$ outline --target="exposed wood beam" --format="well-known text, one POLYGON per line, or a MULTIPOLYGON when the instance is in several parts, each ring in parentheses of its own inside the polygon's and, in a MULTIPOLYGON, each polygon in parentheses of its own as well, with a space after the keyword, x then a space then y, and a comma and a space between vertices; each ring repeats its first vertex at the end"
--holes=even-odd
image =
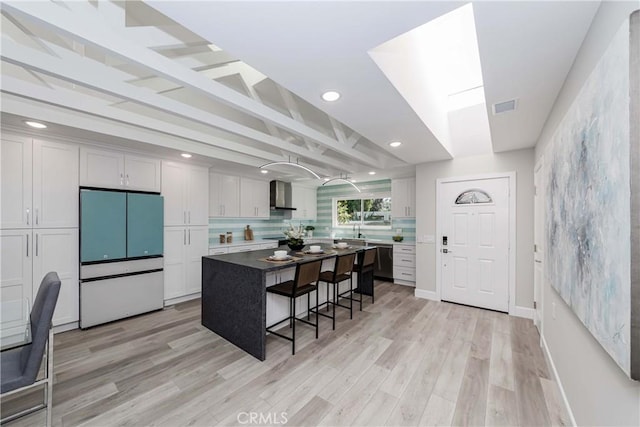
MULTIPOLYGON (((304 124, 304 118, 300 112, 296 103, 291 93, 280 85, 276 83, 276 87, 280 95, 284 102, 286 107, 293 119, 299 122, 304 124)), ((308 149, 317 151, 317 145, 310 141, 308 138, 302 137, 303 141, 308 149)))
POLYGON ((3 79, 2 93, 6 93, 32 100, 36 100, 51 105, 64 108, 71 111, 82 112, 94 116, 166 134, 170 136, 188 139, 227 150, 245 154, 253 157, 275 161, 279 159, 279 155, 243 145, 240 143, 224 139, 205 133, 143 115, 105 105, 104 101, 81 94, 75 91, 61 88, 46 89, 6 75, 3 79))
POLYGON ((338 141, 344 144, 347 144, 347 140, 343 129, 341 123, 340 123, 332 117, 328 116, 330 122, 338 141))
POLYGON ((36 100, 19 98, 11 94, 2 93, 2 107, 4 112, 27 117, 35 117, 50 123, 54 123, 79 129, 99 133, 129 140, 133 140, 172 149, 184 151, 230 162, 259 166, 263 160, 239 153, 237 153, 207 144, 200 143, 138 127, 116 122, 104 120, 94 116, 77 111, 68 110, 43 103, 36 100))
POLYGON ((354 148, 358 143, 362 137, 361 135, 356 132, 353 132, 349 137, 346 142, 351 148, 354 148))
POLYGON ((379 167, 379 161, 365 154, 344 146, 337 141, 262 104, 238 93, 187 68, 182 66, 150 49, 133 44, 104 23, 91 5, 71 2, 67 5, 71 10, 51 2, 16 2, 3 2, 3 7, 10 12, 34 21, 52 30, 61 32, 84 43, 88 43, 107 52, 180 84, 199 91, 215 100, 222 102, 246 113, 271 122, 300 136, 308 138, 368 166, 379 167))
POLYGON ((121 82, 121 77, 125 74, 106 67, 86 58, 82 58, 63 49, 51 46, 59 57, 53 57, 34 50, 22 47, 10 41, 4 41, 0 55, 5 61, 86 87, 117 97, 210 126, 214 126, 247 138, 253 139, 296 154, 301 157, 314 157, 313 153, 304 149, 248 127, 163 96, 155 94, 150 91, 121 82))

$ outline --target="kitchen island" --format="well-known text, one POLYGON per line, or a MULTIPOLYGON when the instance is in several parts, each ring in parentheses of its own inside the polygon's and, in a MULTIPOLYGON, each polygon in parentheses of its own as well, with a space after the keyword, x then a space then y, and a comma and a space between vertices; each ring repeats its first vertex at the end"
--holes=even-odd
MULTIPOLYGON (((303 262, 315 259, 323 259, 323 270, 332 268, 333 258, 337 255, 363 251, 364 247, 358 246, 343 250, 333 250, 330 245, 321 245, 326 253, 318 255, 302 255, 292 252, 299 260, 292 262, 269 262, 262 260, 273 254, 273 250, 268 249, 256 251, 207 256, 202 258, 202 325, 239 347, 260 360, 266 360, 266 333, 265 329, 268 315, 269 321, 288 316, 288 301, 284 298, 273 299, 267 304, 267 287, 283 280, 292 279, 295 271, 296 262, 303 262), (269 304, 270 314, 266 313, 269 304)), ((300 308, 306 312, 306 299, 300 308)), ((321 291, 319 295, 321 299, 326 293, 321 291)), ((357 282, 354 276, 354 289, 357 282)), ((279 249, 287 249, 285 245, 279 249)))

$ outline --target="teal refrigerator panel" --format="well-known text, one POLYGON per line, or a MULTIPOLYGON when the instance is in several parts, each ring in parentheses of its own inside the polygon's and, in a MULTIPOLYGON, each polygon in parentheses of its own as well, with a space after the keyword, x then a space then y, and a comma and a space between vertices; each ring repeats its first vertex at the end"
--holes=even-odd
POLYGON ((164 222, 163 197, 159 195, 132 193, 128 193, 127 198, 127 218, 128 222, 127 231, 127 255, 129 258, 134 257, 142 257, 163 254, 163 230, 164 222))
POLYGON ((81 226, 80 232, 81 262, 102 261, 108 260, 123 259, 127 257, 126 214, 126 193, 109 191, 93 190, 81 190, 80 194, 81 226))

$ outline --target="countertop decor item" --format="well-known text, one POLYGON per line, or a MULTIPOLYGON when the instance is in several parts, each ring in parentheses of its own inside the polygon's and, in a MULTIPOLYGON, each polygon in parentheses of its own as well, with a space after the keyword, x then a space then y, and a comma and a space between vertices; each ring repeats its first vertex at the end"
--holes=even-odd
POLYGON ((284 235, 288 240, 288 246, 293 250, 301 250, 304 246, 304 241, 303 239, 305 235, 305 229, 303 225, 296 226, 290 225, 288 229, 284 231, 284 235))
POLYGON ((315 227, 311 225, 307 225, 305 228, 307 235, 307 237, 312 238, 313 236, 313 232, 315 229, 315 227))
POLYGON ((248 241, 250 241, 254 240, 254 235, 253 230, 250 229, 250 225, 247 225, 245 230, 244 233, 244 239, 248 241))
POLYGON ((402 242, 404 238, 403 236, 399 235, 395 235, 391 237, 394 242, 402 242))

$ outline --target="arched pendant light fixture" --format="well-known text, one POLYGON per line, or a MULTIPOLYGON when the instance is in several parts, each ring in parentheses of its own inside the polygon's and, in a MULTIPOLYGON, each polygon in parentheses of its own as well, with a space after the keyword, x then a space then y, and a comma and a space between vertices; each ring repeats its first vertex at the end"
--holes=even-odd
POLYGON ((354 189, 361 193, 361 191, 353 182, 348 179, 348 174, 343 177, 340 173, 340 177, 332 178, 328 180, 327 180, 321 185, 323 186, 330 182, 335 181, 342 181, 354 187, 354 189))
POLYGON ((322 178, 316 173, 307 167, 302 165, 300 165, 296 160, 296 163, 291 162, 289 158, 289 161, 277 161, 268 163, 261 166, 260 165, 260 169, 264 169, 273 166, 280 165, 284 165, 293 166, 304 170, 313 175, 316 179, 321 180, 322 178))

